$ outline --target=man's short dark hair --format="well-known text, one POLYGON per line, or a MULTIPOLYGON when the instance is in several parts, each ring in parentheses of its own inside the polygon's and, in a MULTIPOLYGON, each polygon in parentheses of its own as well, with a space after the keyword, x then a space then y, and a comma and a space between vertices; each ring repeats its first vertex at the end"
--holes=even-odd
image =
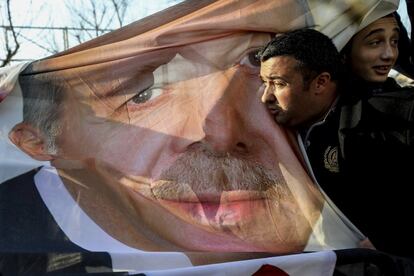
POLYGON ((301 29, 284 33, 278 35, 274 38, 264 47, 258 52, 257 57, 263 62, 273 57, 280 56, 293 56, 298 62, 298 68, 301 72, 304 79, 305 87, 314 77, 323 72, 328 72, 331 76, 332 80, 337 81, 341 75, 341 68, 342 66, 340 56, 337 49, 330 38, 318 31, 311 29, 301 29))

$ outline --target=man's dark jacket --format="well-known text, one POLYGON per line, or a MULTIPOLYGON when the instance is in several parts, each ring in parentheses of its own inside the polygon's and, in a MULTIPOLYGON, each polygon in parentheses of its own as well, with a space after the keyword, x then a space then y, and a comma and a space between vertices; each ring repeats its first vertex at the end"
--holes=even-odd
POLYGON ((412 220, 414 216, 414 197, 411 191, 414 185, 414 88, 401 88, 390 78, 384 85, 379 87, 360 81, 352 81, 343 92, 337 105, 327 117, 323 123, 310 128, 305 144, 309 159, 317 180, 323 189, 339 208, 371 241, 377 249, 393 254, 414 257, 414 229, 412 220))

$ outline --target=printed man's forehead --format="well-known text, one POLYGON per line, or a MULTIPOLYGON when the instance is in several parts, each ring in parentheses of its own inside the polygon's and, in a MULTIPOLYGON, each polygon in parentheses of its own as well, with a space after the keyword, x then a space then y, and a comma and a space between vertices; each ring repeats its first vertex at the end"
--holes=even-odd
POLYGON ((184 47, 180 54, 185 58, 195 62, 208 64, 213 67, 222 68, 227 68, 232 66, 240 60, 243 55, 250 50, 258 49, 264 45, 270 40, 271 34, 267 33, 237 33, 230 36, 191 45, 184 47))
POLYGON ((187 81, 196 80, 198 77, 223 71, 238 64, 243 57, 249 52, 262 46, 270 39, 270 35, 265 33, 256 33, 258 34, 244 33, 180 47, 160 50, 130 58, 124 60, 114 61, 107 64, 101 64, 78 69, 68 75, 68 81, 72 87, 83 87, 79 90, 98 99, 126 94, 135 93, 149 87, 154 81, 154 76, 157 84, 171 84, 182 81, 187 81))

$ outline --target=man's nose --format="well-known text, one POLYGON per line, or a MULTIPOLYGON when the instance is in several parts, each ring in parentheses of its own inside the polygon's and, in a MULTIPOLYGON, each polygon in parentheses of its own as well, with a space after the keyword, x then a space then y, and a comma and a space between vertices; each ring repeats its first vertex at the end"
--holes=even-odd
POLYGON ((276 102, 274 101, 276 101, 276 97, 275 97, 272 89, 270 85, 264 88, 264 91, 261 98, 262 103, 276 102))
POLYGON ((396 46, 392 45, 390 44, 392 43, 386 43, 382 52, 382 56, 381 54, 382 59, 396 59, 398 54, 398 50, 396 46))

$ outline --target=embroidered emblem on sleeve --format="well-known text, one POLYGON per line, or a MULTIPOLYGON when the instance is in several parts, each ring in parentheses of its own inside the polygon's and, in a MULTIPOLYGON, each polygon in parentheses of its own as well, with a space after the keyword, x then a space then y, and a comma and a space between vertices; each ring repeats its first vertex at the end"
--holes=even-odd
POLYGON ((338 147, 335 146, 335 147, 328 146, 325 151, 324 154, 324 167, 331 172, 336 173, 340 172, 339 171, 338 158, 338 147))

